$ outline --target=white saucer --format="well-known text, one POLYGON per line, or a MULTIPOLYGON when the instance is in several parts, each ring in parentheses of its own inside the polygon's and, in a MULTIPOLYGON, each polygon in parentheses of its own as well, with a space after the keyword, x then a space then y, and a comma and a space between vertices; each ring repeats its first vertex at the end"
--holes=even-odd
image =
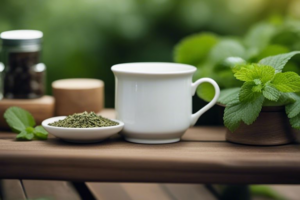
POLYGON ((66 118, 66 116, 58 116, 60 117, 55 117, 47 119, 42 122, 42 126, 50 133, 55 136, 66 141, 76 143, 92 143, 100 141, 105 139, 115 134, 116 134, 122 130, 124 126, 124 123, 120 121, 116 120, 111 120, 119 123, 119 125, 107 127, 91 128, 68 128, 58 127, 47 125, 50 123, 66 118))

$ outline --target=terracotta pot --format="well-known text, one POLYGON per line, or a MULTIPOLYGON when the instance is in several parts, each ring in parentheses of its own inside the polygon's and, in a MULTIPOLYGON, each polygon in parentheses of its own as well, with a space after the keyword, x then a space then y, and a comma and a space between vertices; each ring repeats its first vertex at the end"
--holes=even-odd
POLYGON ((230 142, 242 144, 253 145, 281 145, 286 144, 293 143, 297 141, 296 134, 300 135, 300 131, 291 128, 290 124, 285 111, 284 107, 263 107, 263 108, 259 116, 253 124, 249 125, 242 123, 236 131, 232 132, 227 129, 226 136, 226 140, 230 142))

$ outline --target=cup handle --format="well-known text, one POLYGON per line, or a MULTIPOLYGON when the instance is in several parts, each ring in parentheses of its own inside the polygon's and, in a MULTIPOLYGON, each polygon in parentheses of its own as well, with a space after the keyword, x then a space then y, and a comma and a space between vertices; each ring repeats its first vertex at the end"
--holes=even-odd
POLYGON ((210 102, 197 112, 191 115, 191 122, 190 126, 194 126, 197 121, 201 115, 211 108, 214 104, 215 105, 219 97, 220 93, 220 89, 218 85, 213 79, 209 78, 202 78, 191 84, 192 90, 192 95, 194 95, 198 86, 203 83, 206 82, 207 82, 213 85, 214 89, 215 89, 215 93, 214 98, 210 102))

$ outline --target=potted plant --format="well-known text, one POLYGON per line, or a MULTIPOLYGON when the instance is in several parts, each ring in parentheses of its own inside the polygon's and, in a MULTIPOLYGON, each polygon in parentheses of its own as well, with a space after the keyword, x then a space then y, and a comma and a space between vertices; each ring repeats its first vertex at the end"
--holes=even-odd
POLYGON ((234 88, 222 90, 219 100, 220 104, 225 105, 224 118, 224 124, 228 129, 226 136, 227 141, 238 143, 254 145, 276 145, 290 143, 296 140, 295 129, 300 131, 300 96, 296 93, 300 91, 300 76, 294 72, 282 72, 283 68, 291 57, 300 53, 299 51, 272 56, 262 59, 259 63, 247 64, 237 64, 232 69, 235 78, 243 82, 242 86, 234 88))
MULTIPOLYGON (((217 81, 221 89, 221 95, 218 103, 225 108, 224 123, 228 129, 226 139, 230 141, 238 143, 258 145, 269 145, 284 144, 295 141, 295 136, 293 133, 300 128, 300 119, 298 106, 300 101, 299 93, 299 81, 297 73, 300 74, 300 69, 298 66, 300 62, 299 57, 295 57, 291 62, 289 59, 300 52, 294 51, 300 48, 298 26, 300 22, 280 19, 261 22, 256 24, 242 37, 229 37, 219 36, 213 33, 202 33, 189 36, 180 41, 174 48, 174 58, 175 62, 190 64, 197 67, 197 71, 194 78, 211 77, 217 81), (261 77, 255 79, 245 78, 247 75, 255 72, 255 70, 261 70, 261 77), (276 85, 278 80, 290 86, 285 88, 276 85)), ((205 101, 210 101, 214 95, 214 90, 210 84, 204 84, 197 88, 197 95, 205 101)), ((210 119, 215 121, 215 115, 210 119)))

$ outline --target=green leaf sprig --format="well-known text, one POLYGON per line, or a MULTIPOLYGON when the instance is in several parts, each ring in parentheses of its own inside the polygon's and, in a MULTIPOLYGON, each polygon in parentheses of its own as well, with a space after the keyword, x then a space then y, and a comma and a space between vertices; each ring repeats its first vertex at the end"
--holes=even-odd
POLYGON ((296 51, 288 53, 272 56, 262 59, 259 63, 249 64, 244 64, 236 65, 232 70, 236 79, 244 82, 240 88, 227 89, 222 91, 218 102, 226 105, 224 116, 224 123, 227 128, 232 131, 236 130, 239 126, 241 122, 243 122, 248 125, 252 124, 257 118, 263 106, 285 106, 288 117, 293 128, 300 129, 300 96, 296 93, 300 91, 300 76, 294 72, 282 72, 282 70, 290 58, 297 54, 300 54, 300 51, 296 51))
POLYGON ((18 134, 16 137, 17 140, 29 141, 34 139, 41 140, 46 140, 48 136, 48 132, 41 126, 39 126, 33 127, 37 124, 36 123, 32 115, 27 111, 21 108, 17 107, 11 107, 6 110, 4 114, 4 119, 5 117, 6 121, 12 130, 18 134))

